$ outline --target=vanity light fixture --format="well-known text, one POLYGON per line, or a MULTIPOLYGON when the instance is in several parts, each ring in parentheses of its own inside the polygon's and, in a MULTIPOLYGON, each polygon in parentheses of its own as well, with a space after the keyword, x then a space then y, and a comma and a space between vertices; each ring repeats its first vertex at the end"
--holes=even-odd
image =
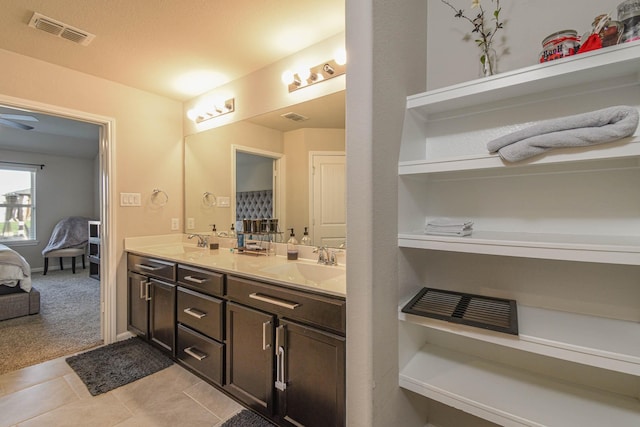
POLYGON ((220 102, 216 102, 212 105, 204 106, 199 106, 192 109, 187 113, 188 117, 194 122, 198 123, 230 113, 235 111, 235 98, 230 98, 220 102))
POLYGON ((346 70, 346 53, 343 49, 335 53, 335 58, 313 67, 302 67, 295 72, 288 70, 284 71, 281 77, 282 81, 288 87, 289 93, 314 84, 323 81, 345 74, 346 70))

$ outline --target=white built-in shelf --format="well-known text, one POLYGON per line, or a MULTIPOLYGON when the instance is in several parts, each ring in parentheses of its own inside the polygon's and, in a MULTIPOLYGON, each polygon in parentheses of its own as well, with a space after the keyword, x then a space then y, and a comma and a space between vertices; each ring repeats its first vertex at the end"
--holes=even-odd
POLYGON ((507 232, 474 230, 472 235, 463 237, 451 236, 428 235, 420 232, 398 234, 398 247, 460 252, 482 254, 560 260, 630 265, 640 265, 640 236, 620 236, 586 235, 539 233, 507 232))
POLYGON ((637 79, 640 68, 640 43, 627 43, 523 68, 414 95, 407 97, 407 109, 417 112, 427 120, 431 114, 452 112, 459 109, 483 105, 518 97, 531 96, 544 92, 574 86, 601 82, 627 76, 637 79))
POLYGON ((424 174, 453 171, 474 170, 508 167, 515 167, 583 161, 612 159, 632 157, 640 157, 640 138, 633 137, 602 145, 583 147, 556 149, 548 155, 537 156, 529 160, 512 163, 503 161, 497 153, 490 153, 466 156, 460 156, 433 160, 425 159, 399 162, 399 175, 409 175, 424 174))
POLYGON ((640 376, 640 332, 637 322, 619 320, 527 306, 518 305, 519 336, 511 335, 426 317, 399 312, 399 320, 430 329, 454 334, 501 346, 590 366, 633 375, 640 376))
POLYGON ((637 399, 556 380, 469 355, 427 344, 426 343, 400 371, 400 386, 419 394, 504 426, 559 426, 563 427, 606 426, 636 426, 640 417, 640 401, 637 399))

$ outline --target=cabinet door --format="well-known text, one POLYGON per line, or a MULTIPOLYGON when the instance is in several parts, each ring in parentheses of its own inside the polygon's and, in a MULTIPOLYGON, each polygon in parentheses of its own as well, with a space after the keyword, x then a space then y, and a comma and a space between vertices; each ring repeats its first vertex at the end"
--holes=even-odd
POLYGON ((279 405, 278 412, 282 420, 293 425, 303 425, 308 427, 345 426, 345 338, 281 319, 280 324, 276 331, 276 367, 277 376, 275 384, 279 405))
POLYGON ((131 332, 146 339, 148 336, 148 324, 149 312, 147 296, 149 291, 148 277, 132 272, 128 272, 128 308, 127 329, 131 332))
POLYGON ((275 316, 234 303, 227 303, 227 335, 227 360, 226 383, 225 388, 231 393, 253 409, 269 416, 273 415, 274 397, 273 389, 274 383, 274 352, 273 347, 275 316))
POLYGON ((176 285, 164 282, 154 279, 150 279, 150 306, 149 329, 149 339, 173 355, 175 347, 176 308, 176 285))

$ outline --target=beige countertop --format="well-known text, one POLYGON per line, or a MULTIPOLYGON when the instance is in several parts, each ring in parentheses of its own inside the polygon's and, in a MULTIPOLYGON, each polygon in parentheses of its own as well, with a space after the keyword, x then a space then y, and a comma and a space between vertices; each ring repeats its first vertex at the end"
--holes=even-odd
MULTIPOLYGON (((285 255, 286 245, 278 245, 277 255, 258 255, 240 254, 221 243, 220 249, 197 248, 195 244, 190 242, 184 242, 183 235, 166 235, 164 236, 153 236, 125 239, 125 250, 137 254, 154 257, 208 269, 228 274, 234 274, 284 285, 290 287, 346 298, 346 270, 344 265, 334 266, 318 265, 313 259, 299 259, 295 261, 289 261, 285 255)), ((309 254, 311 252, 301 250, 301 253, 309 254)))

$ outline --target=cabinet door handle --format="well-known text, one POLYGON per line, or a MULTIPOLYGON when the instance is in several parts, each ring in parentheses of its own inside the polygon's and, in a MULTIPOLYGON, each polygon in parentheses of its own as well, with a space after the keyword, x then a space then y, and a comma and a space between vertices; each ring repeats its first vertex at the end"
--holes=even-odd
POLYGON ((284 325, 281 325, 276 328, 276 350, 275 354, 276 356, 276 380, 274 385, 276 389, 282 391, 286 390, 285 369, 286 359, 285 346, 286 346, 285 339, 285 335, 286 331, 284 325))
POLYGON ((146 285, 146 279, 144 280, 140 280, 139 285, 139 293, 140 299, 146 299, 146 293, 145 295, 146 285))
POLYGON ((207 315, 207 313, 199 311, 199 310, 191 308, 186 308, 182 311, 185 313, 198 319, 201 319, 207 315))
POLYGON ((286 364, 285 357, 286 357, 284 348, 281 345, 278 349, 277 358, 275 389, 282 391, 285 391, 287 387, 285 379, 285 362, 286 364))
POLYGON ((294 309, 301 305, 300 304, 278 299, 276 298, 265 296, 258 293, 251 293, 249 296, 250 298, 275 305, 293 310, 294 309))
POLYGON ((136 267, 142 269, 142 270, 153 271, 159 270, 165 267, 161 266, 155 267, 144 264, 135 264, 136 267))
POLYGON ((271 321, 267 321, 262 324, 262 336, 263 334, 262 341, 262 349, 265 350, 269 349, 271 346, 271 344, 267 342, 266 338, 267 334, 267 328, 269 328, 271 324, 271 321))
POLYGON ((198 350, 195 346, 191 346, 191 347, 186 348, 185 347, 184 352, 190 356, 198 360, 198 361, 202 361, 204 359, 208 356, 207 354, 203 352, 198 350))
POLYGON ((147 301, 151 301, 150 290, 151 283, 152 282, 149 281, 145 282, 145 300, 147 301))
POLYGON ((185 276, 184 279, 186 281, 195 282, 193 283, 201 284, 206 282, 206 279, 203 279, 192 276, 185 276))

